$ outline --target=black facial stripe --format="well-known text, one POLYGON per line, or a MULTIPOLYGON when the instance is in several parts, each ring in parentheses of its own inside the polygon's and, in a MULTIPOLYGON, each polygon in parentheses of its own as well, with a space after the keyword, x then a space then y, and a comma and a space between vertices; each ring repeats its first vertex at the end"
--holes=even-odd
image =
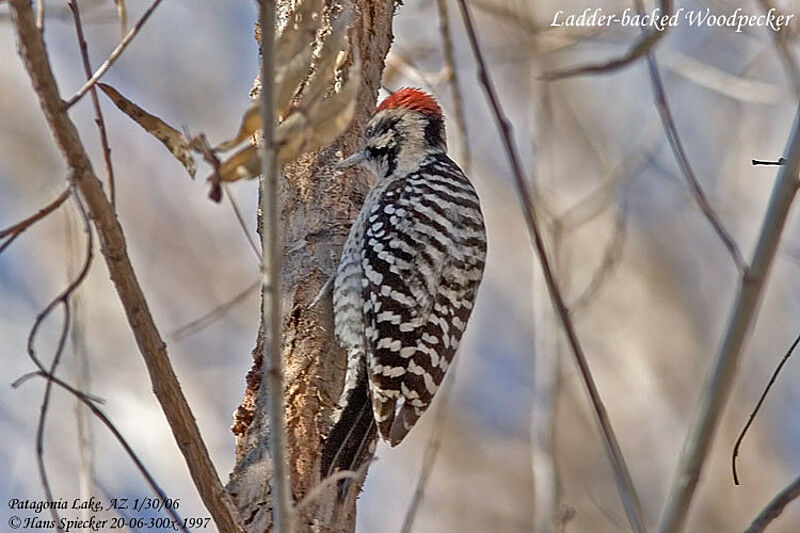
POLYGON ((429 146, 436 147, 446 147, 445 134, 445 128, 444 123, 441 117, 429 116, 428 118, 428 122, 425 128, 425 139, 429 146))
POLYGON ((384 162, 387 168, 386 175, 391 175, 397 167, 397 158, 399 150, 399 146, 396 142, 384 147, 369 147, 367 148, 370 158, 375 160, 384 162))

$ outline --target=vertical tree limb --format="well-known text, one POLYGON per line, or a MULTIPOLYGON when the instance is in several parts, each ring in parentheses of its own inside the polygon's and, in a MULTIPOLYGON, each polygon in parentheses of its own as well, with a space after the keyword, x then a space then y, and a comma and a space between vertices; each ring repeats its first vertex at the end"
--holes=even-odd
POLYGON ((280 206, 275 140, 274 77, 275 0, 261 0, 259 21, 262 34, 260 42, 261 67, 260 76, 261 83, 260 104, 263 128, 263 134, 260 153, 262 173, 259 184, 260 209, 259 226, 262 255, 262 292, 261 323, 266 332, 266 342, 262 343, 262 360, 268 363, 265 374, 268 378, 261 383, 266 388, 271 426, 270 439, 270 451, 273 467, 273 474, 264 488, 264 497, 273 497, 273 530, 277 533, 290 533, 292 528, 289 474, 287 467, 286 439, 281 327, 282 323, 280 303, 280 272, 283 249, 280 234, 279 210, 280 206))
MULTIPOLYGON (((361 82, 354 119, 343 135, 330 147, 303 156, 296 162, 283 166, 279 184, 282 204, 280 214, 283 255, 280 298, 282 323, 285 411, 292 501, 305 501, 296 520, 298 531, 354 531, 356 490, 347 502, 337 507, 335 482, 320 492, 315 489, 320 482, 319 461, 323 440, 331 426, 331 416, 342 388, 347 358, 334 339, 331 298, 328 293, 312 306, 321 288, 335 271, 346 236, 369 188, 369 176, 362 170, 338 171, 333 168, 343 155, 351 153, 359 143, 362 131, 375 106, 386 54, 392 42, 391 24, 395 6, 393 0, 355 0, 349 37, 361 56, 361 82), (303 497, 313 489, 316 497, 310 502, 303 497)), ((228 485, 248 531, 259 532, 272 531, 272 496, 263 498, 263 487, 274 474, 268 445, 271 431, 267 390, 262 384, 268 364, 262 357, 268 324, 262 324, 253 354, 254 364, 248 376, 244 398, 234 417, 233 431, 237 438, 236 463, 228 485)), ((319 23, 325 28, 335 19, 341 4, 333 0, 325 0, 319 23)), ((276 3, 278 21, 285 20, 293 1, 281 0, 276 3)))

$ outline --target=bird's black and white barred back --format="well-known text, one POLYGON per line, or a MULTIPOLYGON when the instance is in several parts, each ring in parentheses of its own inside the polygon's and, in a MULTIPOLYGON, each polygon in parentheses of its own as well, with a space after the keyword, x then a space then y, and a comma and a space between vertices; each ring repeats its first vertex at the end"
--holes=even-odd
POLYGON ((339 469, 356 469, 377 433, 392 446, 399 444, 430 404, 454 357, 473 308, 486 257, 486 237, 478 195, 459 167, 447 156, 443 117, 433 97, 415 89, 403 89, 392 94, 378 107, 365 132, 365 147, 342 163, 364 162, 374 175, 376 181, 350 231, 334 283, 335 335, 348 354, 348 368, 339 408, 339 417, 323 448, 322 469, 325 476, 339 469))

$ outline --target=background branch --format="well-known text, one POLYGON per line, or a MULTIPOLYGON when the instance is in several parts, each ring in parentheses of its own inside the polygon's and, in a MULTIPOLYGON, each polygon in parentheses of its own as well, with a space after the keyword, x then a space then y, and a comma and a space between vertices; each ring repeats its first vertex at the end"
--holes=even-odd
POLYGON ((30 4, 27 0, 11 0, 10 4, 15 21, 20 52, 52 134, 68 165, 72 170, 72 183, 80 193, 100 238, 101 250, 132 330, 149 372, 154 392, 161 405, 201 497, 220 530, 225 532, 241 530, 239 518, 229 497, 219 480, 191 411, 171 366, 164 343, 149 311, 147 303, 127 254, 124 234, 112 206, 103 192, 101 182, 97 179, 75 126, 68 116, 51 69, 41 34, 36 28, 30 4))
MULTIPOLYGON (((111 160, 111 152, 104 120, 97 93, 96 87, 92 85, 91 90, 92 105, 95 115, 95 121, 98 128, 108 180, 109 194, 111 204, 115 209, 116 201, 116 195, 113 166, 111 160)), ((92 73, 87 44, 84 36, 79 7, 75 0, 70 0, 68 6, 73 15, 82 61, 87 80, 91 79, 92 73)))
POLYGON ((798 109, 785 151, 786 164, 780 167, 749 269, 742 275, 736 297, 731 309, 723 338, 702 392, 694 421, 684 442, 680 460, 659 525, 658 530, 664 533, 679 531, 685 523, 700 475, 733 385, 740 358, 757 316, 766 280, 776 253, 789 211, 798 189, 798 171, 800 167, 800 106, 798 109))
POLYGON ((73 191, 71 187, 67 186, 58 197, 46 206, 42 208, 36 213, 17 223, 1 231, 0 232, 0 239, 6 239, 0 246, 0 254, 21 234, 30 227, 47 216, 59 207, 69 198, 73 191))
POLYGON ((775 520, 782 512, 787 505, 800 496, 800 477, 798 477, 774 497, 754 520, 745 533, 759 533, 765 530, 771 522, 775 520))
POLYGON ((125 36, 121 40, 117 47, 112 51, 108 57, 87 81, 65 105, 67 109, 79 100, 97 83, 125 50, 135 37, 161 2, 163 0, 154 0, 150 7, 144 12, 142 16, 125 36))
POLYGON ((501 108, 493 87, 477 38, 468 7, 465 0, 458 0, 464 20, 470 42, 478 67, 478 78, 485 91, 501 134, 517 187, 524 216, 536 250, 548 291, 580 371, 599 424, 608 456, 613 468, 617 487, 631 527, 637 533, 645 530, 643 515, 637 494, 603 403, 593 379, 584 353, 568 311, 553 274, 543 240, 538 227, 533 203, 512 138, 511 127, 501 108))

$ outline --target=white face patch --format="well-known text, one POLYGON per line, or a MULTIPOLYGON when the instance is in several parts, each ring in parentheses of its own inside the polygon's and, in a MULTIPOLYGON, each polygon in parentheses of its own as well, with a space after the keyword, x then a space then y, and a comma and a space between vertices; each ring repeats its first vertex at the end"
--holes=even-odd
POLYGON ((429 119, 422 113, 408 109, 397 108, 380 111, 372 118, 367 126, 367 136, 365 143, 367 152, 378 151, 383 154, 377 157, 368 157, 366 163, 374 175, 379 178, 385 177, 390 170, 393 176, 410 174, 417 170, 432 151, 441 151, 440 147, 431 146, 426 136, 426 129, 429 124, 429 119), (387 157, 393 157, 393 161, 389 161, 387 157))

